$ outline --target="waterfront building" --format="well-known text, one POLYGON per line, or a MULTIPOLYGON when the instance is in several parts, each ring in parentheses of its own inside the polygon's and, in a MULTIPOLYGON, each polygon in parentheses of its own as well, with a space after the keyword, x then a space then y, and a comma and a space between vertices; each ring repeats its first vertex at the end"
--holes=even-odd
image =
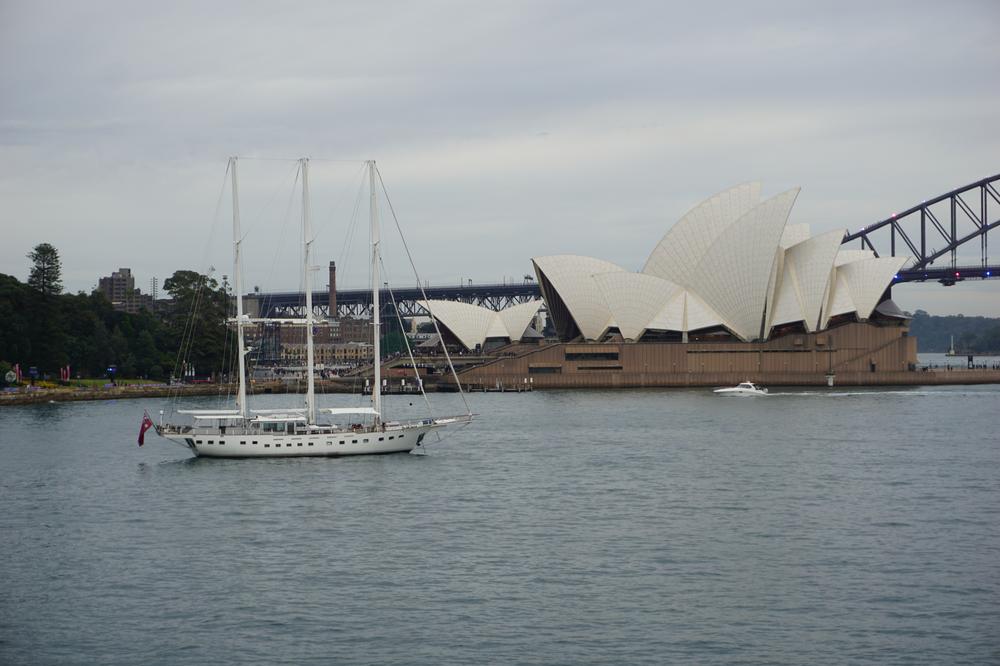
POLYGON ((558 344, 526 347, 520 353, 462 372, 463 381, 473 385, 591 386, 595 387, 729 385, 748 380, 774 384, 904 383, 916 364, 916 340, 908 336, 908 318, 891 300, 891 283, 908 258, 879 258, 869 251, 843 249, 844 228, 812 236, 808 224, 786 224, 799 190, 793 189, 762 201, 759 183, 748 183, 723 191, 691 209, 656 244, 641 271, 635 273, 604 259, 572 255, 534 257, 532 261, 558 344))
POLYGON ((814 333, 848 321, 868 321, 881 303, 880 314, 889 317, 902 313, 889 300, 889 289, 898 270, 908 261, 905 257, 876 258, 871 251, 842 249, 841 242, 847 230, 838 229, 812 237, 807 224, 786 225, 799 189, 795 188, 760 202, 759 183, 748 183, 722 192, 696 206, 675 224, 653 249, 641 272, 633 272, 601 259, 571 255, 537 257, 532 260, 548 308, 560 340, 602 341, 617 338, 629 342, 659 339, 684 341, 691 335, 746 342, 764 341, 792 333, 814 333))
POLYGON ((135 287, 135 281, 130 268, 120 268, 109 276, 100 278, 97 290, 103 294, 116 310, 132 313, 136 313, 144 308, 152 311, 154 299, 152 295, 144 294, 135 287))

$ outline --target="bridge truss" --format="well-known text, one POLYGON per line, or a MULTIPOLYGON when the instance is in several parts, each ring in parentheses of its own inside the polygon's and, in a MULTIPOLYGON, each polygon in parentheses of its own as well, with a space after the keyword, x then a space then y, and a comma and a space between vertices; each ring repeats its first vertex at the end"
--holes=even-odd
POLYGON ((1000 173, 956 189, 845 236, 844 244, 857 240, 863 249, 871 250, 878 256, 910 256, 914 260, 899 272, 896 282, 936 280, 948 286, 969 278, 985 279, 998 277, 1000 262, 991 262, 989 256, 989 232, 1000 225, 1000 173), (959 251, 963 246, 966 250, 978 246, 976 254, 959 251))
MULTIPOLYGON (((428 287, 423 290, 429 300, 449 300, 465 302, 494 310, 500 310, 513 305, 541 298, 540 289, 536 283, 527 281, 522 284, 459 285, 452 287, 428 287)), ((255 298, 260 317, 275 318, 303 317, 305 311, 304 296, 300 291, 256 295, 249 298, 255 298)), ((372 318, 372 292, 365 289, 337 290, 336 303, 336 318, 372 318)), ((399 314, 406 317, 427 315, 420 303, 424 297, 419 288, 414 287, 401 289, 382 289, 379 296, 385 313, 391 307, 393 302, 397 303, 399 314)), ((314 291, 312 300, 314 317, 324 318, 330 316, 330 300, 328 291, 314 291)))

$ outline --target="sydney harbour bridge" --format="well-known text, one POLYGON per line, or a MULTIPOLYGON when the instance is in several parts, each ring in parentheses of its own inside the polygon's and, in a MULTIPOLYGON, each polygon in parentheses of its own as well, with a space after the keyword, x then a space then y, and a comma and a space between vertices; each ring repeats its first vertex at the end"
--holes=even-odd
MULTIPOLYGON (((1000 277, 1000 261, 990 258, 989 245, 990 232, 1000 226, 1000 173, 945 193, 846 235, 842 243, 856 249, 870 250, 878 257, 905 256, 913 258, 896 276, 895 283, 936 281, 947 286, 971 279, 990 279, 1000 277)), ((426 314, 419 302, 425 298, 432 300, 455 300, 497 310, 542 297, 539 286, 529 275, 522 283, 476 284, 399 288, 381 290, 380 301, 388 308, 394 305, 401 316, 426 314)), ((345 317, 366 318, 371 317, 372 295, 369 289, 337 290, 334 295, 336 313, 330 313, 331 291, 314 291, 312 300, 315 317, 345 317)), ((251 293, 246 299, 258 316, 268 318, 302 317, 305 299, 302 292, 251 293)))

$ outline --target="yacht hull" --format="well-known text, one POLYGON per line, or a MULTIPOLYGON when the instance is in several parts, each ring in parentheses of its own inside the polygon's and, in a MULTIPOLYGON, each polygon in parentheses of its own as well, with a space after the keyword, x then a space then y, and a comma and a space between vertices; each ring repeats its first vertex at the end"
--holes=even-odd
POLYGON ((358 455, 372 455, 409 452, 421 446, 425 435, 434 425, 419 426, 372 431, 298 434, 271 434, 267 433, 222 435, 216 434, 159 432, 161 436, 186 448, 199 457, 226 458, 311 457, 334 457, 358 455))

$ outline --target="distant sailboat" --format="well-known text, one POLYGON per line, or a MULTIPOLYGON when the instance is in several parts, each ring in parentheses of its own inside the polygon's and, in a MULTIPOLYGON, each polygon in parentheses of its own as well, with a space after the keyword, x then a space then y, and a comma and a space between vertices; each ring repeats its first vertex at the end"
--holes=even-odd
POLYGON ((306 308, 304 319, 283 319, 281 324, 301 326, 305 328, 307 388, 305 406, 279 409, 248 409, 244 327, 261 320, 253 320, 243 312, 240 252, 243 239, 240 228, 236 157, 229 162, 232 180, 233 211, 234 277, 236 316, 231 322, 237 330, 238 390, 234 409, 206 410, 177 410, 193 419, 194 424, 153 423, 157 434, 192 451, 196 456, 242 458, 305 456, 337 456, 410 452, 420 446, 429 430, 472 421, 472 412, 456 416, 391 422, 383 417, 380 352, 380 270, 381 256, 376 187, 376 169, 374 161, 367 162, 370 197, 371 261, 373 313, 373 377, 370 406, 350 408, 317 408, 314 381, 313 313, 310 280, 310 253, 313 240, 310 223, 308 159, 300 160, 303 208, 302 221, 306 308))

